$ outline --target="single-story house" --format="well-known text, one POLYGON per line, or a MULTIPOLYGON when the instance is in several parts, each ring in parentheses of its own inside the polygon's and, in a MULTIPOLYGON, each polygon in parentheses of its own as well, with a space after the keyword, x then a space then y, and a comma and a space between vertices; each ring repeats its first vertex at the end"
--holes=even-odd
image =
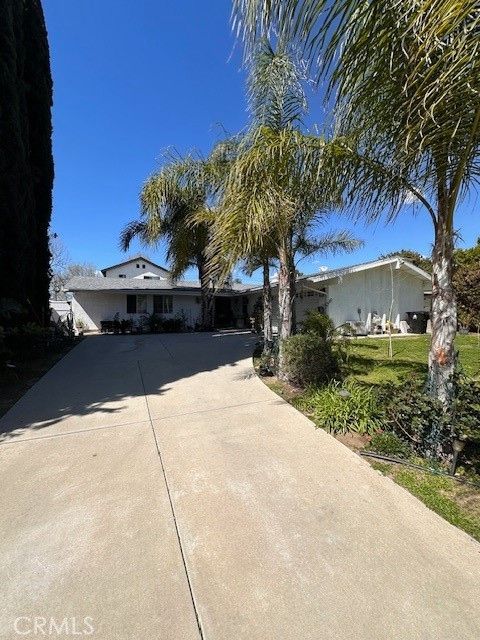
MULTIPOLYGON (((66 290, 70 295, 73 315, 75 324, 89 330, 100 330, 102 321, 118 318, 119 320, 128 319, 138 323, 145 314, 156 313, 167 319, 182 317, 188 327, 194 328, 200 319, 201 310, 200 289, 200 281, 172 281, 168 270, 143 256, 139 255, 122 262, 102 269, 99 275, 94 277, 74 277, 67 283, 66 290)), ((215 299, 215 316, 217 326, 245 326, 244 321, 248 316, 248 298, 244 295, 252 286, 234 284, 217 292, 215 299)))
MULTIPOLYGON (((337 327, 347 322, 363 324, 369 332, 384 329, 390 317, 395 327, 400 328, 409 315, 422 312, 424 308, 424 292, 431 288, 431 279, 429 274, 399 256, 333 270, 329 270, 298 278, 296 300, 297 321, 301 323, 308 309, 318 309, 328 314, 337 327)), ((98 277, 73 277, 65 289, 69 292, 75 323, 91 330, 100 330, 102 320, 129 319, 136 323, 146 313, 157 313, 166 318, 183 317, 188 327, 195 327, 200 318, 200 283, 196 281, 171 281, 169 270, 140 255, 103 269, 98 277)), ((217 292, 215 298, 215 326, 220 327, 250 327, 250 317, 256 313, 261 305, 262 287, 258 285, 232 284, 217 292)), ((278 305, 274 303, 274 322, 278 325, 278 305)), ((273 280, 273 295, 275 300, 277 286, 273 280)))

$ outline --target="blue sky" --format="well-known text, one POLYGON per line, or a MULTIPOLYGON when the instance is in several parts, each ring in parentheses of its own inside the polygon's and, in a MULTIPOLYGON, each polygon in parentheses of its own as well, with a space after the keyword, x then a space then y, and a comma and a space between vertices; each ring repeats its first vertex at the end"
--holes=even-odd
MULTIPOLYGON (((247 119, 240 45, 236 45, 229 26, 230 1, 224 0, 170 2, 161 0, 43 0, 49 36, 54 87, 54 107, 53 112, 55 172, 53 229, 61 236, 72 261, 92 263, 100 268, 125 259, 117 244, 121 226, 138 215, 138 196, 142 183, 160 164, 162 151, 173 146, 181 153, 195 148, 206 154, 224 130, 234 134, 245 126, 247 119)), ((352 256, 316 256, 302 262, 300 267, 303 272, 317 271, 320 265, 337 266, 376 258, 379 254, 407 247, 425 253, 430 251, 433 234, 429 217, 422 212, 414 216, 407 210, 395 224, 355 225, 345 216, 333 215, 329 228, 351 228, 366 244, 352 256)), ((478 196, 474 195, 460 207, 457 224, 466 245, 472 245, 480 233, 478 196)), ((320 122, 323 116, 319 96, 313 96, 310 119, 320 122)), ((142 251, 164 264, 163 246, 157 251, 142 251)), ((140 252, 140 245, 133 245, 131 253, 140 252)))

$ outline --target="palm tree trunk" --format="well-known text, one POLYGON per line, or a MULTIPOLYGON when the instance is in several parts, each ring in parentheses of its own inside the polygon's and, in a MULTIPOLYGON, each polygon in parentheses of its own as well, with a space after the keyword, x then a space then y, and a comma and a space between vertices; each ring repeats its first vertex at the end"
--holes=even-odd
POLYGON ((263 353, 268 355, 271 351, 273 334, 272 329, 272 299, 270 279, 269 268, 269 263, 267 259, 263 264, 263 330, 264 338, 263 353))
POLYGON ((292 335, 292 323, 293 319, 292 310, 291 285, 290 276, 291 253, 287 239, 279 248, 278 256, 279 260, 278 293, 279 319, 280 326, 279 333, 279 346, 278 369, 277 375, 281 379, 287 379, 287 374, 285 370, 282 343, 292 335))
POLYGON ((279 254, 278 298, 279 308, 279 314, 280 328, 279 335, 280 341, 284 340, 292 335, 292 322, 293 318, 292 313, 291 284, 290 280, 289 257, 288 248, 285 246, 280 249, 279 254))
MULTIPOLYGON (((297 332, 297 326, 296 303, 296 270, 294 260, 293 251, 291 251, 289 257, 289 275, 290 297, 290 301, 292 310, 292 314, 291 333, 294 334, 297 332)), ((291 240, 292 244, 293 244, 293 239, 291 240)))
POLYGON ((429 385, 430 393, 441 400, 444 406, 448 406, 453 394, 453 384, 452 377, 455 371, 456 357, 454 342, 457 326, 457 309, 455 293, 453 287, 453 234, 452 217, 449 213, 446 204, 446 199, 439 199, 439 205, 438 220, 435 231, 435 241, 432 256, 432 310, 431 315, 432 333, 429 357, 429 385))
POLYGON ((201 309, 201 330, 205 331, 209 331, 213 330, 214 321, 213 314, 214 300, 210 285, 210 277, 205 267, 205 260, 203 255, 197 257, 197 265, 200 283, 201 309))

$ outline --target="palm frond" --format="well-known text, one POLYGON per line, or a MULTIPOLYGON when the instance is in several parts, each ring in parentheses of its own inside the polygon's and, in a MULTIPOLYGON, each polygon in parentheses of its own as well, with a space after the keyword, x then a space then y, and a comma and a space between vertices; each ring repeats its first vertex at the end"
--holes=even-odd
POLYGON ((347 230, 333 231, 324 232, 318 235, 301 235, 297 238, 294 246, 297 252, 303 257, 307 257, 316 254, 329 255, 335 255, 339 253, 350 253, 361 247, 364 243, 347 230))
POLYGON ((134 238, 138 238, 147 245, 148 241, 147 229, 144 221, 140 220, 134 220, 126 224, 122 231, 120 236, 120 240, 119 244, 122 251, 127 251, 129 248, 134 238))
POLYGON ((211 238, 207 251, 211 264, 215 265, 218 256, 229 256, 230 265, 253 254, 272 254, 272 245, 277 248, 282 238, 289 235, 296 224, 304 224, 304 220, 311 220, 339 204, 340 190, 334 178, 323 174, 323 163, 328 143, 316 137, 307 136, 298 131, 289 129, 277 130, 266 127, 260 127, 252 133, 250 145, 241 151, 233 164, 224 189, 224 195, 212 222, 211 238))
POLYGON ((181 276, 184 271, 195 262, 205 249, 208 238, 208 232, 206 222, 195 222, 195 213, 205 210, 212 178, 209 167, 203 159, 191 155, 184 158, 177 157, 149 178, 143 186, 140 197, 141 211, 139 219, 126 225, 121 234, 120 241, 121 246, 125 251, 136 236, 143 244, 154 245, 162 239, 166 241, 167 249, 167 258, 174 278, 181 276))
POLYGON ((249 62, 249 73, 247 87, 247 92, 253 127, 266 126, 272 129, 280 130, 300 123, 308 108, 307 101, 303 85, 308 79, 306 66, 300 59, 293 46, 288 44, 284 41, 278 41, 275 50, 268 39, 264 38, 258 44, 249 62))
POLYGON ((355 190, 355 200, 377 214, 387 205, 391 216, 398 212, 406 184, 413 186, 430 204, 443 195, 438 193, 439 184, 452 218, 456 202, 480 178, 480 7, 477 0, 396 0, 392 2, 375 2, 360 0, 234 0, 233 16, 235 30, 245 39, 247 51, 272 31, 297 43, 312 64, 316 64, 318 76, 326 78, 330 84, 327 99, 334 99, 338 135, 357 133, 357 156, 374 161, 401 179, 388 181, 384 192, 382 179, 368 183, 358 179, 355 190), (390 205, 386 194, 393 197, 390 205))

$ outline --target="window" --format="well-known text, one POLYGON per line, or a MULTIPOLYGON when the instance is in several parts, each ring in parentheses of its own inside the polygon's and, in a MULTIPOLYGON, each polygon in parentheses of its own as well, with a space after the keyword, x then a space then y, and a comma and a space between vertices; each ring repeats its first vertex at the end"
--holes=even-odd
POLYGON ((140 266, 137 262, 136 267, 136 268, 140 268, 140 266))
POLYGON ((135 314, 137 311, 137 299, 136 295, 128 295, 126 296, 127 300, 127 314, 135 314))
POLYGON ((126 278, 126 275, 124 274, 119 274, 119 278, 126 278))
POLYGON ((147 296, 145 295, 138 295, 137 298, 137 313, 138 313, 142 314, 147 313, 147 296))
POLYGON ((171 314, 173 311, 173 296, 169 295, 154 295, 153 298, 154 313, 163 314, 171 314))
POLYGON ((127 314, 135 314, 137 313, 142 314, 147 312, 147 295, 132 295, 128 294, 127 297, 127 314))
POLYGON ((145 269, 145 264, 142 264, 142 269, 145 269))

